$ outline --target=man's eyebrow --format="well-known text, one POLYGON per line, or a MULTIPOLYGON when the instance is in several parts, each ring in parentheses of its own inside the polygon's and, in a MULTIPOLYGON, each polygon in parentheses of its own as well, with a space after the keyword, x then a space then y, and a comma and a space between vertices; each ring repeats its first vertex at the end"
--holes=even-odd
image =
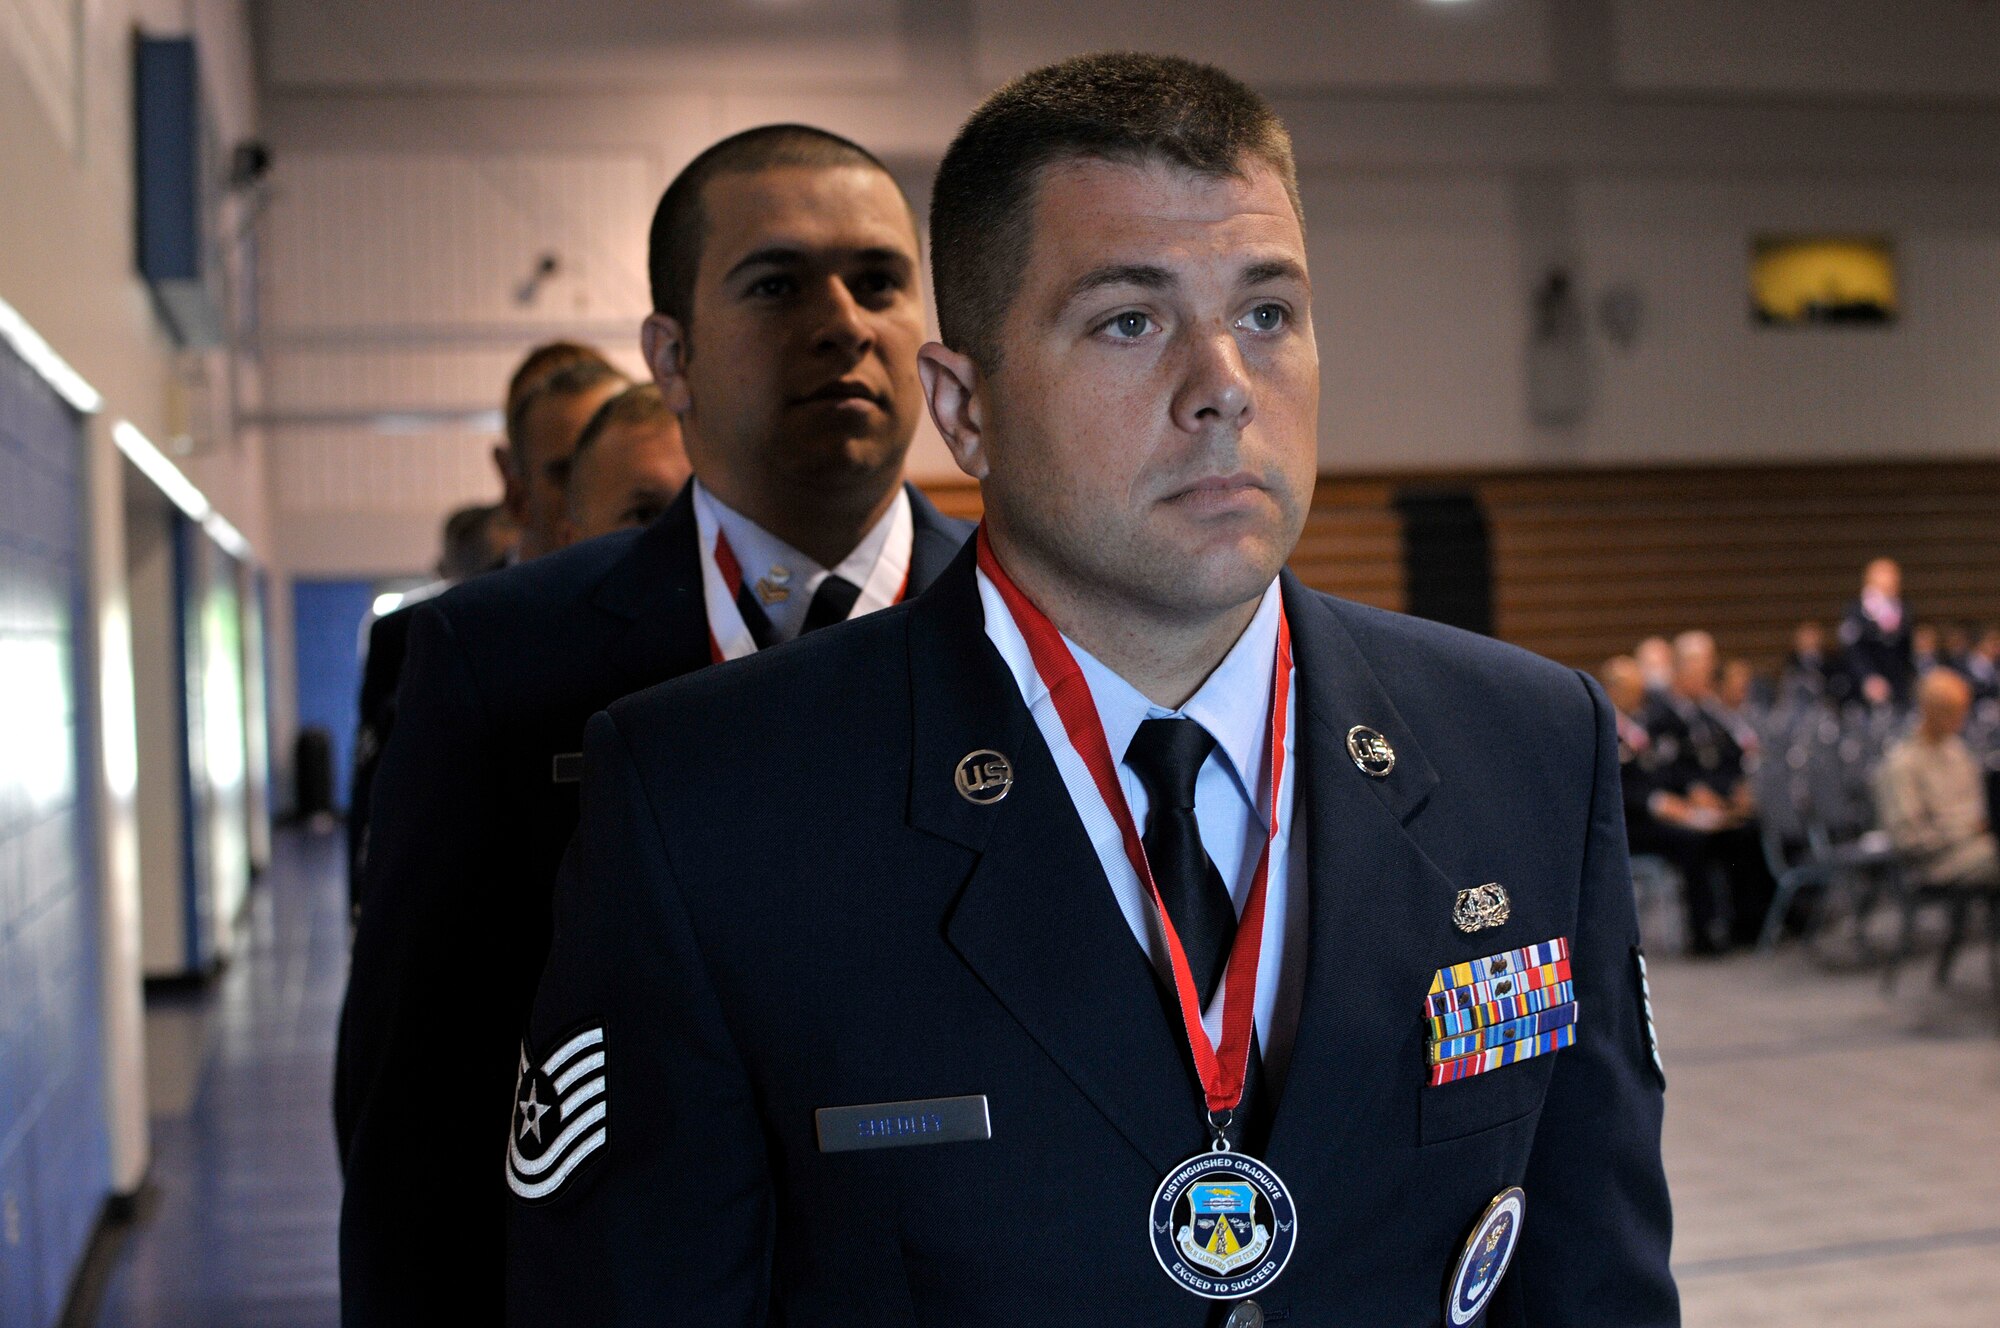
POLYGON ((1244 269, 1238 283, 1247 287, 1278 281, 1292 281, 1302 284, 1309 283, 1304 267, 1292 259, 1270 259, 1252 263, 1244 269))
POLYGON ((732 279, 747 269, 762 266, 794 266, 804 261, 804 253, 797 248, 786 246, 769 246, 752 251, 736 262, 724 276, 724 282, 732 279))
MULTIPOLYGON (((723 280, 727 282, 749 269, 760 267, 797 267, 806 264, 811 257, 806 250, 791 245, 771 245, 753 251, 737 261, 725 274, 723 280)), ((875 265, 891 265, 905 270, 914 269, 915 261, 910 254, 892 247, 872 246, 852 251, 841 259, 875 265)))
POLYGON ((1096 290, 1112 286, 1132 285, 1151 290, 1169 289, 1177 283, 1176 276, 1164 267, 1146 264, 1118 264, 1097 268, 1083 275, 1072 284, 1068 298, 1072 300, 1096 290))

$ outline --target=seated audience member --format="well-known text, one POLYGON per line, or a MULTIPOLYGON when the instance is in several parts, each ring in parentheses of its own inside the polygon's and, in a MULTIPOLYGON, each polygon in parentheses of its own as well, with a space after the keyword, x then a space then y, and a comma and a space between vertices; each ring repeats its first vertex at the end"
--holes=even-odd
POLYGON ((511 406, 507 415, 506 486, 505 504, 521 528, 518 557, 522 562, 538 558, 564 547, 565 491, 570 461, 585 425, 604 403, 632 385, 628 379, 603 360, 582 359, 566 365, 531 384, 511 406))
POLYGON ((1672 646, 1665 637, 1653 636, 1640 641, 1633 656, 1641 672, 1648 701, 1664 698, 1670 688, 1674 670, 1672 646))
POLYGON ((1754 668, 1747 660, 1731 659, 1724 664, 1717 687, 1717 701, 1720 712, 1730 726, 1732 734, 1743 748, 1752 769, 1760 743, 1756 722, 1757 717, 1768 709, 1769 699, 1763 694, 1754 668))
POLYGON ((1939 664, 1961 674, 1965 674, 1972 652, 1975 628, 1973 624, 1960 620, 1952 620, 1942 630, 1938 660, 1939 664))
MULTIPOLYGON (((1972 706, 1972 688, 1961 675, 1939 668, 1924 676, 1917 687, 1918 728, 1890 749, 1876 774, 1875 791, 1883 829, 1906 859, 1905 873, 1912 884, 1964 890, 1968 898, 1974 891, 2000 889, 2000 853, 1990 821, 1983 769, 1960 736, 1972 706)), ((1966 898, 1954 904, 1950 933, 1937 972, 1943 982, 1964 930, 1966 898)))
POLYGON ((1987 625, 1980 633, 1966 657, 1964 674, 1972 687, 1976 701, 1992 700, 2000 697, 2000 626, 1987 625))
POLYGON ((1900 567, 1893 559, 1879 558, 1867 564, 1860 596, 1846 611, 1840 630, 1845 669, 1855 681, 1855 694, 1872 705, 1907 704, 1914 676, 1911 631, 1902 596, 1900 567))
POLYGON ((1913 627, 1911 634, 1911 660, 1914 676, 1919 679, 1941 666, 1948 667, 1950 662, 1942 653, 1939 628, 1930 623, 1921 623, 1913 627))
POLYGON ((649 383, 629 389, 603 405, 584 428, 571 463, 567 486, 567 542, 576 543, 621 529, 648 525, 671 505, 693 473, 683 442, 679 418, 667 407, 656 385, 649 383))
POLYGON ((1690 949, 1697 954, 1716 952, 1731 943, 1750 944, 1756 939, 1774 889, 1758 840, 1753 790, 1747 775, 1746 751, 1714 697, 1717 655, 1714 639, 1704 631, 1683 632, 1674 642, 1675 672, 1667 695, 1652 702, 1647 724, 1659 788, 1687 804, 1683 824, 1703 834, 1703 869, 1687 877, 1690 949))
POLYGON ((1800 623, 1795 629, 1790 650, 1782 668, 1778 685, 1778 703, 1793 705, 1824 699, 1837 703, 1844 700, 1850 685, 1839 660, 1826 651, 1825 630, 1820 622, 1808 620, 1800 623))

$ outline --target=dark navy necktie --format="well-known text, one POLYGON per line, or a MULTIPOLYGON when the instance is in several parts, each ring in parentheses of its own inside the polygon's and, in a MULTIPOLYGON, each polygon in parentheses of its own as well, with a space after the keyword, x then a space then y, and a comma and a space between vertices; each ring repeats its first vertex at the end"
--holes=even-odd
POLYGON ((1204 1007, 1213 996, 1226 966, 1238 922, 1233 904, 1219 872, 1204 849, 1195 812, 1195 791, 1200 768, 1214 748, 1216 740, 1193 719, 1160 718, 1143 721, 1125 752, 1125 760, 1145 787, 1150 805, 1142 843, 1165 909, 1180 939, 1204 1007))
MULTIPOLYGON (((1142 722, 1124 757, 1148 792, 1149 808, 1143 842, 1155 882, 1184 950, 1205 1007, 1211 1001, 1226 969, 1238 922, 1226 885, 1202 844, 1194 810, 1197 775, 1216 742, 1198 722, 1188 719, 1160 718, 1142 722)), ((1261 1038, 1253 1031, 1244 1093, 1227 1132, 1234 1147, 1259 1147, 1268 1130, 1270 1101, 1261 1054, 1261 1038)), ((1179 1020, 1177 1004, 1167 1002, 1169 1019, 1179 1020)))
POLYGON ((852 611, 861 593, 860 586, 838 575, 830 573, 819 585, 810 604, 801 629, 802 635, 839 622, 845 621, 852 611))

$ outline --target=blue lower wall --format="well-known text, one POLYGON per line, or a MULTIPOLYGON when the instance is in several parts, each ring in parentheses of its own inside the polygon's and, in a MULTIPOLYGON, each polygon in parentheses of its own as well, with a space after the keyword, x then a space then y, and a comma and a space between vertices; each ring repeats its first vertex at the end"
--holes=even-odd
POLYGON ((82 421, 4 343, 0 343, 0 1325, 45 1328, 55 1323, 110 1183, 102 1072, 97 894, 82 770, 87 770, 79 698, 84 562, 82 421))
POLYGON ((299 725, 323 727, 331 734, 334 756, 334 792, 337 805, 343 808, 351 785, 352 746, 358 723, 358 700, 361 681, 361 626, 369 614, 376 592, 371 581, 298 580, 293 586, 299 725))

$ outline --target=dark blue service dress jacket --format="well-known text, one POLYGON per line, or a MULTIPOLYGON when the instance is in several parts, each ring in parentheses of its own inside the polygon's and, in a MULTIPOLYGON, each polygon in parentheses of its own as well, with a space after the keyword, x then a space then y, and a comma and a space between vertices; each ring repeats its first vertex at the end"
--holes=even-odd
MULTIPOLYGON (((510 1147, 509 1322, 516 1325, 1205 1325, 1221 1313, 1168 1280, 1149 1244, 1150 1203, 1164 1174, 1208 1144, 1201 1095, 1147 959, 1124 921, 1046 745, 983 628, 970 548, 921 600, 629 698, 592 720, 586 737, 582 821, 558 883, 556 937, 531 1020, 524 1073, 510 1147), (991 1139, 823 1153, 815 1128, 819 1108, 985 1095, 991 1139), (1015 774, 1006 798, 976 806, 954 786, 961 758, 983 748, 1005 754, 1015 774)), ((1440 1324, 1453 1267, 1488 1202, 1510 1185, 1525 1189, 1527 1212, 1511 1268, 1480 1321, 1516 1328, 1662 1328, 1679 1322, 1659 1143, 1664 1085, 1649 1045, 1612 709, 1590 679, 1507 645, 1310 592, 1287 573, 1282 586, 1297 651, 1299 802, 1307 821, 1309 921, 1302 1023, 1262 1156, 1289 1184, 1299 1219, 1291 1264, 1257 1299, 1271 1323, 1387 1328, 1440 1324), (1581 1024, 1575 1045, 1439 1087, 1427 1086, 1426 993, 1441 966, 1568 937, 1581 1024), (1493 881, 1512 897, 1505 925, 1467 935, 1453 923, 1458 891, 1493 881), (1387 778, 1363 774, 1346 747, 1355 725, 1378 729, 1397 754, 1387 778)))
MULTIPOLYGON (((586 720, 625 694, 708 666, 712 660, 691 489, 646 530, 612 534, 512 569, 482 576, 414 608, 394 727, 375 776, 370 837, 336 1062, 335 1118, 345 1178, 341 1223, 342 1300, 346 1325, 497 1324, 503 1315, 506 1189, 494 1145, 508 1130, 506 1101, 533 992, 548 952, 552 885, 578 815, 578 771, 586 720)), ((938 577, 971 531, 970 524, 944 517, 913 487, 912 594, 938 577)))

